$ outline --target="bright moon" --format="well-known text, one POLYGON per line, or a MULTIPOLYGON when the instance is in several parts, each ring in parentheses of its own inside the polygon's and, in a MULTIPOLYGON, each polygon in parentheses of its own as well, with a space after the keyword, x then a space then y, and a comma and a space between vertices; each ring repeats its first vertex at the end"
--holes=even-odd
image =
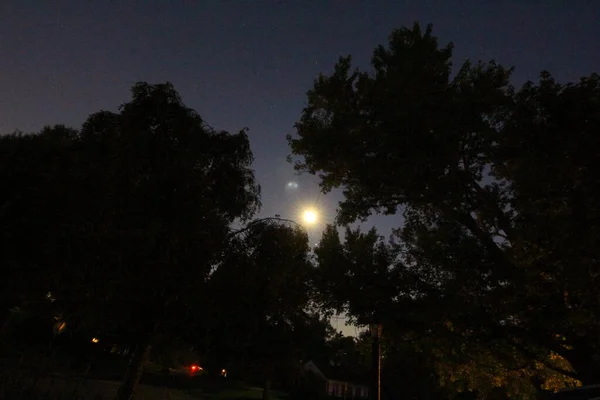
POLYGON ((314 224, 317 220, 318 216, 316 211, 312 209, 308 209, 303 212, 302 217, 303 221, 308 224, 314 224))

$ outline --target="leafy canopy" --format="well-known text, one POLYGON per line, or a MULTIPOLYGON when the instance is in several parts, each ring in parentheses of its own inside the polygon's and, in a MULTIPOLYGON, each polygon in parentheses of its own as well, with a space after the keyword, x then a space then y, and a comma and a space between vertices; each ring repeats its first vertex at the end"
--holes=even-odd
POLYGON ((211 267, 226 245, 232 221, 249 219, 259 207, 259 189, 251 169, 252 157, 246 132, 232 134, 211 129, 195 111, 185 106, 172 85, 139 83, 132 88, 132 100, 122 105, 117 113, 102 111, 91 115, 79 130, 58 126, 46 128, 38 134, 15 134, 1 138, 2 165, 0 170, 10 189, 2 192, 0 216, 4 242, 11 251, 2 253, 4 264, 10 266, 7 282, 14 282, 15 289, 6 301, 14 303, 19 292, 23 297, 36 298, 51 291, 65 314, 75 321, 84 321, 88 328, 103 331, 129 331, 133 339, 157 318, 163 320, 163 328, 180 319, 193 302, 211 267))
POLYGON ((271 378, 277 373, 282 374, 298 367, 298 361, 306 356, 307 342, 315 339, 307 335, 318 333, 321 322, 309 313, 312 299, 313 267, 310 261, 308 235, 303 229, 275 220, 260 220, 249 224, 247 229, 233 238, 222 261, 211 276, 209 289, 213 295, 211 301, 212 314, 209 320, 211 325, 213 345, 217 358, 230 365, 232 371, 251 371, 262 379, 271 378))
MULTIPOLYGON (((343 188, 344 198, 339 207, 338 222, 346 223, 365 218, 373 213, 404 214, 404 225, 396 231, 398 259, 388 279, 396 282, 394 296, 386 292, 373 308, 385 310, 379 318, 390 326, 400 319, 407 329, 447 337, 457 337, 463 342, 496 343, 494 356, 505 366, 523 358, 530 370, 537 361, 564 377, 558 384, 567 384, 572 377, 587 382, 595 381, 600 350, 597 333, 600 302, 594 292, 599 279, 597 213, 598 160, 594 153, 598 140, 594 130, 599 121, 600 78, 595 74, 575 84, 558 84, 545 72, 538 84, 529 83, 516 91, 509 83, 511 70, 494 63, 464 63, 453 77, 451 73, 452 44, 440 48, 430 26, 423 31, 417 23, 412 29, 402 28, 391 33, 388 46, 375 48, 370 72, 352 69, 351 57, 340 58, 332 74, 319 76, 308 94, 308 103, 296 125, 297 135, 288 137, 294 155, 302 157, 295 168, 320 176, 322 189, 343 188), (556 359, 567 360, 567 365, 551 361, 556 359)), ((354 297, 349 290, 345 302, 354 297)))

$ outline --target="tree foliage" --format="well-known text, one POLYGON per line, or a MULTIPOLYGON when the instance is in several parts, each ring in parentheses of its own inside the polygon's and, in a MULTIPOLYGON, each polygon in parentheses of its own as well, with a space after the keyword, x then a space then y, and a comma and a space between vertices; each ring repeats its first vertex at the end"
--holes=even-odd
POLYGON ((210 270, 227 245, 231 224, 236 220, 248 220, 259 207, 259 189, 251 169, 252 157, 246 132, 232 134, 211 129, 195 111, 185 106, 172 85, 139 83, 132 88, 132 100, 122 105, 117 113, 102 111, 91 115, 79 130, 57 126, 33 135, 17 134, 1 138, 2 164, 0 170, 8 189, 2 193, 0 216, 3 243, 11 250, 2 254, 2 261, 8 268, 8 277, 3 282, 14 282, 14 288, 7 297, 6 302, 16 302, 18 296, 31 298, 51 292, 64 313, 89 329, 126 335, 140 348, 147 348, 157 330, 172 333, 200 302, 203 285, 210 270))
POLYGON ((318 266, 316 279, 321 305, 326 309, 332 309, 340 313, 345 313, 354 318, 356 323, 360 325, 365 325, 376 322, 382 317, 379 313, 384 312, 390 299, 396 295, 402 288, 398 287, 401 277, 395 273, 402 270, 393 267, 398 255, 396 249, 384 241, 373 228, 365 234, 358 229, 346 229, 343 243, 338 231, 334 226, 329 225, 325 228, 320 242, 315 250, 316 260, 318 266))
MULTIPOLYGON (((319 76, 308 94, 308 104, 296 126, 297 134, 289 139, 293 154, 303 157, 295 168, 320 176, 323 191, 343 187, 344 199, 340 205, 338 220, 342 224, 366 218, 373 213, 403 214, 405 224, 395 232, 397 260, 390 269, 383 292, 374 309, 384 310, 378 318, 389 326, 401 321, 405 330, 447 338, 481 358, 493 357, 498 366, 508 370, 518 364, 530 373, 538 363, 562 376, 556 386, 574 383, 572 378, 586 382, 597 381, 599 347, 597 318, 600 304, 595 290, 600 274, 598 262, 597 195, 599 164, 594 152, 598 139, 594 129, 600 121, 600 76, 592 75, 575 84, 559 84, 544 72, 539 83, 527 83, 518 91, 509 84, 511 70, 494 63, 464 63, 452 77, 452 44, 441 48, 430 27, 423 31, 417 23, 412 29, 402 28, 391 33, 388 47, 380 46, 374 50, 371 72, 352 68, 351 57, 339 59, 332 74, 319 76)), ((331 243, 324 243, 323 249, 339 246, 330 233, 331 243)), ((362 318, 370 313, 360 308, 357 315, 362 318)), ((343 301, 354 297, 350 289, 343 301)), ((361 280, 348 278, 350 286, 361 280)))
POLYGON ((312 273, 314 269, 310 261, 308 236, 302 228, 277 221, 270 220, 251 223, 248 228, 232 239, 224 257, 212 275, 210 281, 213 306, 210 327, 213 332, 211 345, 221 361, 231 365, 233 371, 249 373, 262 380, 288 377, 291 372, 297 372, 299 361, 306 357, 310 341, 314 341, 321 334, 326 335, 322 321, 309 313, 312 299, 312 273))

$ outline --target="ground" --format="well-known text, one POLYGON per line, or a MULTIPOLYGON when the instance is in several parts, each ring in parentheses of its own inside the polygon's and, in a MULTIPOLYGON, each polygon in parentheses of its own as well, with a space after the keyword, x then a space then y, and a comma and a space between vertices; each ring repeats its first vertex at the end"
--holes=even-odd
MULTIPOLYGON (((116 381, 98 380, 53 376, 49 377, 20 376, 3 374, 0 380, 0 399, 12 399, 35 400, 42 398, 46 400, 112 400, 115 396, 120 383, 116 381)), ((142 400, 215 400, 225 399, 234 400, 262 399, 262 389, 244 386, 223 390, 216 393, 203 393, 202 389, 179 390, 147 385, 139 385, 135 398, 142 400)), ((271 398, 275 400, 281 400, 285 398, 282 393, 273 391, 271 398)))
MULTIPOLYGON (((263 388, 247 387, 236 389, 228 389, 213 395, 204 395, 201 393, 196 393, 193 391, 189 392, 189 395, 196 396, 195 399, 210 400, 242 400, 240 399, 247 400, 262 399, 263 388)), ((277 391, 271 391, 271 400, 282 400, 286 398, 285 394, 277 391)))

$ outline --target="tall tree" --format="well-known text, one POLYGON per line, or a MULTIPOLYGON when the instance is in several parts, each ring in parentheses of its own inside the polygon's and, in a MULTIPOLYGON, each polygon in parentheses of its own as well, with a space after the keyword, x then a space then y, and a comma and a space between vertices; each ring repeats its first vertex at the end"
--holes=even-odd
POLYGON ((127 265, 123 278, 122 294, 134 294, 137 324, 140 329, 139 349, 133 356, 131 372, 124 382, 121 398, 130 398, 132 387, 141 372, 142 361, 151 342, 151 333, 170 317, 182 315, 181 311, 191 306, 187 294, 200 290, 208 273, 225 246, 230 224, 237 219, 245 219, 251 216, 258 206, 258 191, 250 166, 252 159, 247 136, 244 131, 234 135, 213 130, 192 110, 186 107, 170 84, 154 85, 142 83, 134 85, 132 102, 122 105, 119 115, 103 113, 91 116, 81 132, 91 146, 104 145, 111 160, 107 186, 112 193, 110 208, 115 214, 113 230, 124 247, 119 248, 119 255, 125 255, 121 265, 127 265))
POLYGON ((425 333, 431 330, 468 344, 470 340, 502 344, 503 356, 527 360, 529 367, 538 362, 564 376, 588 383, 597 381, 599 347, 597 319, 600 304, 592 289, 599 279, 597 230, 592 222, 597 218, 598 161, 593 152, 598 140, 592 129, 599 123, 600 79, 596 74, 576 84, 561 85, 544 73, 539 84, 528 83, 518 92, 509 85, 510 71, 494 63, 465 64, 451 77, 451 44, 441 48, 430 27, 423 31, 417 23, 412 29, 402 28, 391 33, 388 47, 380 46, 374 50, 371 73, 352 69, 350 56, 339 60, 331 76, 320 75, 308 95, 308 104, 296 126, 298 135, 289 138, 293 154, 303 157, 296 169, 320 175, 323 191, 342 186, 345 198, 340 205, 338 220, 344 223, 368 217, 371 213, 403 214, 406 223, 395 233, 400 240, 403 282, 396 295, 388 299, 387 323, 392 325, 399 315, 405 324, 421 321, 425 333), (574 369, 550 360, 567 360, 574 369))
MULTIPOLYGON (((250 218, 259 206, 259 191, 251 169, 252 157, 246 132, 231 134, 209 128, 195 111, 185 106, 172 85, 139 83, 132 88, 132 100, 121 106, 118 113, 103 111, 90 116, 80 131, 68 131, 67 146, 49 146, 47 159, 36 159, 35 149, 30 144, 51 136, 55 144, 66 141, 51 135, 15 138, 19 145, 28 149, 23 159, 29 158, 44 179, 26 182, 20 194, 24 199, 12 198, 8 205, 25 217, 34 207, 18 210, 26 202, 41 203, 38 215, 45 216, 48 209, 53 219, 43 225, 44 238, 36 242, 48 258, 42 261, 51 271, 43 286, 52 291, 66 313, 97 329, 119 331, 136 344, 129 370, 119 393, 119 399, 131 399, 156 331, 169 332, 171 319, 183 318, 190 307, 198 306, 195 300, 211 268, 224 250, 232 222, 250 218)), ((45 222, 47 217, 28 226, 32 228, 45 222)), ((13 227, 16 221, 3 219, 13 227)), ((21 253, 19 264, 28 256, 21 253)))
POLYGON ((302 228, 271 220, 253 222, 246 231, 234 238, 222 262, 211 277, 216 304, 214 308, 218 313, 214 326, 221 348, 229 348, 221 356, 229 354, 239 360, 246 371, 255 371, 265 382, 263 398, 267 400, 272 379, 296 368, 302 357, 303 342, 308 339, 305 334, 308 327, 313 321, 308 312, 311 301, 312 272, 314 268, 310 262, 308 236, 302 228))

